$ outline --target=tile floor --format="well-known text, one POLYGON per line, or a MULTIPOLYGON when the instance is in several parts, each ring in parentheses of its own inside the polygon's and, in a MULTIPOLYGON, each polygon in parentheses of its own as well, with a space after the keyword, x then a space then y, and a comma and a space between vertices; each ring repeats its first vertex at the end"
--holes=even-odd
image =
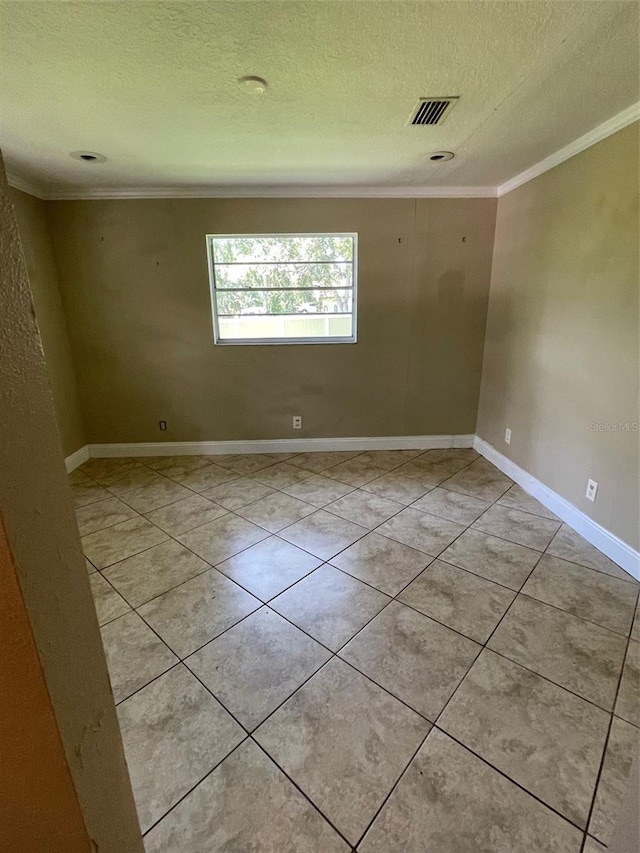
POLYGON ((147 853, 328 853, 357 850, 363 853, 578 853, 606 849, 640 735, 640 632, 637 582, 470 449, 90 460, 70 478, 147 853))

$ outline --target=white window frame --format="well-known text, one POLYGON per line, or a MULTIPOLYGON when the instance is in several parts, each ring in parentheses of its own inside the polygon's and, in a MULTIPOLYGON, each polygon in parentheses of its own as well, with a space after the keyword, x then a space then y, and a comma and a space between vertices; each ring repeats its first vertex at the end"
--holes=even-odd
POLYGON ((206 239, 211 303, 213 322, 214 344, 224 346, 267 345, 333 344, 357 344, 357 292, 358 270, 358 232, 305 232, 301 233, 287 232, 276 233, 207 234, 206 239), (215 282, 215 265, 212 239, 255 238, 262 237, 281 238, 296 237, 350 237, 353 241, 352 276, 352 335, 340 337, 263 338, 220 339, 215 282))

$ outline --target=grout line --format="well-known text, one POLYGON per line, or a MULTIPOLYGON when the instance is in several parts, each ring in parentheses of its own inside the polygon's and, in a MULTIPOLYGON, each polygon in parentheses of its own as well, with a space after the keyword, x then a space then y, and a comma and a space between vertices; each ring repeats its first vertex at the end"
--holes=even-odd
MULTIPOLYGON (((593 790, 592 796, 585 827, 585 833, 588 833, 595 805, 597 795, 607 754, 613 723, 614 714, 618 699, 620 688, 622 681, 631 639, 629 634, 627 641, 623 658, 623 662, 618 679, 608 727, 601 758, 593 790)), ((583 841, 583 849, 586 842, 586 835, 583 841)))
MULTIPOLYGON (((186 669, 204 688, 212 697, 241 728, 247 734, 238 745, 219 762, 188 791, 161 816, 144 834, 148 832, 163 819, 199 785, 234 751, 243 743, 250 739, 255 744, 279 770, 303 796, 306 801, 317 811, 324 820, 329 823, 336 832, 351 846, 350 843, 342 834, 333 823, 319 808, 299 786, 286 772, 278 763, 253 736, 254 732, 263 725, 263 723, 279 710, 283 705, 309 681, 316 675, 336 656, 330 649, 326 649, 330 654, 329 658, 313 671, 291 694, 287 696, 256 726, 252 729, 248 729, 213 692, 206 684, 189 666, 185 660, 201 649, 198 649, 190 653, 184 659, 180 659, 171 669, 182 664, 186 669)), ((218 639, 219 635, 208 642, 213 642, 213 640, 218 639)), ((267 609, 271 609, 267 605, 263 605, 267 609)), ((162 677, 163 673, 156 678, 162 677)), ((260 608, 252 613, 258 612, 260 608)), ((279 615, 276 611, 271 611, 279 615)), ((205 648, 203 646, 199 648, 205 648)), ((155 677, 153 680, 157 680, 155 677)))
POLYGON ((589 625, 593 625, 599 628, 609 632, 619 637, 625 638, 629 635, 596 622, 585 617, 564 609, 547 601, 535 597, 532 593, 520 590, 517 595, 522 595, 537 602, 545 605, 558 611, 569 615, 589 625))
MULTIPOLYGON (((360 844, 390 798, 411 764, 420 749, 444 712, 453 699, 458 690, 479 658, 486 645, 493 633, 493 631, 487 640, 484 644, 479 644, 481 647, 479 652, 470 663, 465 673, 460 680, 452 693, 436 717, 431 728, 420 746, 412 758, 398 778, 395 784, 389 792, 381 805, 374 815, 360 838, 356 847, 360 844)), ((510 608, 513 600, 498 623, 500 623, 510 608)), ((536 567, 534 566, 531 571, 536 567)))
POLYGON ((144 684, 138 687, 130 694, 115 702, 116 708, 123 704, 150 685, 155 682, 174 669, 184 663, 178 658, 172 665, 162 672, 156 675, 144 684))
POLYGON ((228 758, 241 746, 249 739, 245 737, 237 744, 219 761, 194 785, 149 827, 142 834, 143 837, 149 833, 171 812, 179 805, 228 758))
POLYGON ((302 687, 333 659, 333 652, 328 659, 310 674, 300 686, 288 696, 253 729, 248 729, 210 689, 202 679, 182 659, 170 669, 181 665, 198 681, 207 692, 223 709, 245 733, 245 737, 175 803, 150 827, 142 834, 145 835, 149 832, 184 800, 240 746, 249 740, 262 751, 267 758, 287 779, 313 808, 338 834, 351 848, 351 844, 335 825, 319 808, 293 779, 254 737, 254 733, 302 687))
MULTIPOLYGON (((330 649, 314 637, 313 637, 305 631, 298 626, 293 623, 286 617, 271 608, 266 604, 262 604, 262 606, 268 608, 266 609, 271 610, 290 624, 295 628, 302 631, 305 634, 328 651, 330 656, 324 664, 323 664, 316 670, 300 685, 288 696, 283 699, 283 700, 271 713, 267 715, 264 720, 261 721, 254 731, 265 723, 267 719, 268 719, 280 709, 285 703, 286 702, 290 699, 312 678, 316 675, 317 675, 320 670, 335 658, 337 657, 337 652, 335 652, 331 649, 330 649)), ((205 646, 217 639, 218 639, 218 637, 225 633, 232 628, 239 624, 246 619, 251 615, 257 612, 262 608, 260 607, 248 614, 242 619, 230 626, 222 632, 215 637, 208 641, 200 647, 190 652, 189 655, 185 656, 185 658, 182 658, 178 655, 176 653, 160 636, 155 630, 146 620, 142 614, 138 613, 138 611, 134 609, 134 611, 156 635, 160 640, 162 642, 170 648, 170 649, 179 659, 179 663, 181 663, 186 666, 189 672, 193 672, 192 671, 185 662, 185 659, 190 656, 194 654, 205 646)), ((320 810, 309 798, 299 787, 295 781, 289 777, 283 769, 277 763, 273 758, 273 757, 269 755, 263 747, 253 738, 251 734, 250 733, 251 740, 259 746, 260 748, 269 758, 287 777, 298 790, 302 793, 306 800, 308 800, 312 805, 327 822, 338 832, 339 832, 337 829, 329 819, 320 810)), ((389 598, 389 600, 381 610, 376 613, 368 620, 356 634, 344 643, 338 650, 339 651, 347 645, 347 643, 351 641, 360 631, 364 630, 371 621, 390 604, 390 602, 395 599, 389 598)), ((247 730, 242 723, 238 720, 236 718, 224 705, 212 692, 208 690, 208 688, 203 683, 203 685, 211 694, 216 700, 233 718, 243 729, 243 730, 247 731, 247 730)), ((406 703, 402 702, 402 700, 397 700, 399 701, 406 707, 410 710, 415 713, 415 711, 409 707, 406 703)), ((158 820, 162 820, 172 809, 170 809, 158 820)), ((323 566, 320 566, 313 570, 309 573, 307 574, 311 574, 315 571, 317 571, 317 568, 321 568, 323 566)), ((345 661, 341 658, 338 659, 342 661, 342 662, 348 664, 346 665, 352 666, 346 661, 345 661)), ((373 680, 366 676, 362 673, 359 673, 374 683, 373 680)), ((393 694, 392 694, 384 688, 380 688, 382 689, 386 692, 393 696, 393 694)), ((351 847, 351 845, 346 838, 344 839, 351 847)), ((196 676, 195 675, 195 673, 192 673, 199 681, 201 680, 196 676)), ((160 674, 162 675, 157 676, 157 678, 158 678, 165 674, 165 673, 160 674)), ((184 796, 186 797, 192 791, 190 791, 184 796)), ((148 685, 143 685, 139 690, 143 689, 143 687, 148 685)), ((339 835, 344 838, 344 836, 340 832, 339 835)), ((354 667, 352 667, 354 670, 360 672, 354 667)), ((295 583, 290 586, 294 586, 298 581, 295 582, 295 583)), ((327 563, 323 563, 322 565, 327 565, 327 563)), ((173 809, 177 803, 172 806, 173 809)), ((315 559, 319 559, 321 558, 315 557, 315 559)), ((200 784, 201 780, 196 784, 200 784)), ((174 665, 175 666, 179 665, 178 664, 178 663, 174 665)), ((174 667, 169 668, 173 670, 174 667)), ((215 566, 211 567, 215 569, 215 566)), ((308 575, 304 576, 308 578, 308 575)), ((380 687, 382 686, 380 685, 376 685, 380 687)), ((406 588, 407 584, 403 589, 406 588)), ((164 672, 169 671, 168 669, 164 672)), ((398 698, 394 696, 394 698, 396 698, 397 699, 398 698)), ((371 531, 367 531, 367 533, 369 532, 371 531)), ((361 537, 359 538, 363 538, 365 537, 361 537)), ((259 543, 255 543, 253 544, 257 544, 259 543)), ((152 682, 148 682, 146 683, 150 683, 152 682)), ((132 694, 130 695, 134 695, 136 694, 132 694)), ((132 697, 128 697, 126 698, 130 698, 132 697)), ((123 700, 121 701, 125 701, 127 700, 123 700)), ((375 591, 379 592, 378 590, 375 591)), ((155 822, 158 823, 159 821, 155 822)), ((216 571, 218 571, 217 568, 216 571)), ((363 534, 366 535, 368 534, 363 534)), ((265 540, 260 540, 263 541, 265 540)), ((360 540, 355 540, 358 541, 360 540)), ((356 543, 351 543, 354 544, 356 543)), ((253 546, 248 546, 251 547, 253 546)), ((349 547, 351 546, 346 546, 349 547)), ((347 549, 342 549, 345 550, 347 549)), ((314 556, 316 555, 311 555, 314 556)), ((409 583, 411 582, 410 580, 409 583)), ((137 692, 139 691, 134 691, 137 692)), ((421 716, 423 715, 418 715, 421 716)), ((209 771, 212 772, 214 771, 209 771)), ((207 777, 202 777, 205 778, 207 777)), ((156 825, 155 823, 154 826, 156 825)), ((354 849, 356 848, 351 848, 354 849)))
POLYGON ((359 837, 353 848, 357 850, 358 846, 362 843, 369 831, 389 800, 407 771, 424 745, 434 728, 432 723, 427 732, 423 738, 387 794, 359 837))
POLYGON ((352 844, 330 819, 321 811, 319 807, 281 766, 277 762, 257 740, 251 736, 252 742, 257 745, 264 754, 285 776, 304 798, 347 844, 352 850, 352 844))
MULTIPOLYGON (((511 606, 510 604, 509 606, 499 621, 494 630, 483 646, 480 652, 469 665, 465 674, 461 679, 453 692, 437 716, 430 731, 427 735, 435 728, 445 733, 449 737, 450 737, 457 742, 464 748, 471 752, 479 758, 486 764, 498 772, 507 779, 515 784, 531 796, 538 800, 538 798, 521 785, 494 766, 480 756, 473 752, 469 747, 450 735, 449 732, 442 729, 437 725, 443 713, 450 704, 471 670, 479 658, 482 651, 486 648, 486 644, 494 633, 500 623, 505 617, 511 606)), ((398 785, 411 764, 412 759, 406 766, 403 772, 396 782, 396 783, 388 794, 384 801, 372 819, 367 828, 359 840, 358 844, 361 842, 381 811, 384 806, 391 796, 393 792, 398 785)), ((530 570, 533 571, 535 566, 530 570)), ((555 812, 555 809, 551 810, 555 812)))
POLYGON ((438 730, 474 756, 501 776, 521 790, 530 797, 538 802, 546 809, 552 812, 566 822, 578 830, 581 834, 585 832, 585 829, 525 787, 521 783, 514 779, 498 767, 492 764, 485 758, 449 732, 435 723, 433 728, 438 730))
MULTIPOLYGON (((571 565, 581 569, 588 569, 588 570, 612 579, 629 583, 636 586, 640 586, 640 581, 636 580, 633 576, 628 575, 628 579, 604 571, 584 564, 578 563, 565 557, 560 557, 548 551, 548 548, 552 543, 555 538, 555 535, 543 553, 548 557, 568 563, 571 565)), ((621 571, 625 571, 625 570, 613 563, 621 571)))

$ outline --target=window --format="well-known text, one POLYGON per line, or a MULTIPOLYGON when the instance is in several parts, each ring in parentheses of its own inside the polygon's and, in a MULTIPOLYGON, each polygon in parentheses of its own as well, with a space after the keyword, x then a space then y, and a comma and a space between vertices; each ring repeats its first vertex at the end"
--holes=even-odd
POLYGON ((334 234, 238 235, 211 235, 207 237, 215 342, 221 344, 351 343, 356 342, 356 293, 357 235, 350 233, 334 234))

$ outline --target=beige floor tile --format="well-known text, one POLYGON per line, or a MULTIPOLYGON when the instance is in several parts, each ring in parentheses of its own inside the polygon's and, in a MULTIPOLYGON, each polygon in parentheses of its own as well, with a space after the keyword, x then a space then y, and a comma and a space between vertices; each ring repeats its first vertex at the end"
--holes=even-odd
POLYGON ((180 501, 193 497, 193 492, 174 481, 163 476, 152 483, 129 490, 121 496, 123 501, 140 513, 147 513, 180 501))
POLYGON ((582 836, 578 830, 443 733, 435 729, 430 734, 358 848, 363 853, 428 853, 552 853, 580 853, 582 836))
POLYGON ((274 493, 273 489, 249 478, 239 477, 239 478, 217 486, 203 493, 203 497, 215 502, 228 510, 234 510, 274 493))
POLYGON ((363 490, 356 490, 324 507, 327 511, 371 529, 376 527, 403 509, 403 505, 363 490))
POLYGON ((424 451, 416 449, 403 449, 399 450, 385 450, 367 451, 361 454, 364 459, 368 459, 373 466, 378 467, 384 467, 390 470, 416 458, 421 456, 424 451))
POLYGON ((204 497, 190 493, 190 496, 184 499, 147 513, 146 516, 152 523, 172 536, 177 536, 187 532, 194 528, 208 523, 226 514, 227 510, 204 497))
POLYGON ((186 664, 248 731, 253 729, 258 725, 330 658, 329 652, 280 616, 267 608, 261 608, 185 660, 186 664))
POLYGON ((141 606, 138 612, 178 656, 184 658, 261 606, 259 601, 216 570, 212 569, 195 577, 141 606))
POLYGON ((603 710, 555 685, 536 674, 486 649, 474 664, 438 721, 438 725, 485 760, 577 825, 585 828, 609 725, 609 715, 603 710))
POLYGON ((358 631, 390 601, 388 597, 333 567, 325 565, 303 579, 270 602, 270 607, 335 652, 358 631))
POLYGON ((405 509, 379 527, 377 532, 411 547, 415 548, 433 556, 437 556, 459 536, 465 531, 464 526, 446 520, 442 518, 409 508, 405 509))
POLYGON ((208 465, 215 461, 215 458, 210 455, 183 455, 181 456, 166 456, 142 458, 141 461, 150 468, 163 473, 167 477, 174 478, 186 473, 208 465))
POLYGON ((409 505, 437 486, 437 478, 414 465, 417 464, 412 461, 374 479, 362 485, 362 489, 402 504, 409 505))
POLYGON ((169 540, 116 564, 103 571, 104 575, 109 581, 133 607, 138 607, 159 595, 204 572, 210 568, 207 563, 177 542, 169 540))
POLYGON ((332 558, 331 563, 354 577, 359 579, 389 595, 395 596, 429 564, 433 558, 424 553, 387 537, 371 532, 345 550, 332 558))
POLYGON ((429 729, 427 722, 342 661, 335 659, 327 664, 256 731, 254 737, 302 790, 351 842, 355 843, 370 821, 429 729))
POLYGON ((100 629, 115 702, 119 702, 126 698, 177 663, 178 659, 173 653, 145 623, 136 612, 130 612, 108 623, 100 629))
POLYGON ((80 507, 76 511, 76 518, 79 532, 81 536, 109 527, 137 516, 137 512, 115 497, 111 497, 106 499, 80 507))
POLYGON ((540 558, 540 552, 478 531, 468 530, 440 555, 442 560, 517 591, 521 588, 534 567, 540 558))
POLYGON ((531 513, 556 521, 560 522, 560 519, 552 512, 525 491, 519 485, 515 484, 496 502, 500 505, 503 505, 531 513))
POLYGON ((521 591, 527 595, 621 634, 628 635, 631 626, 638 593, 638 586, 629 582, 617 579, 561 559, 544 555, 521 591))
POLYGON ((233 454, 229 455, 223 455, 214 457, 217 464, 238 474, 246 475, 250 475, 257 471, 270 466, 278 461, 273 454, 233 454))
POLYGON ((523 595, 519 595, 487 645, 492 649, 607 710, 612 710, 626 646, 626 639, 606 629, 523 595))
POLYGON ((335 451, 321 452, 310 452, 297 455, 291 458, 288 462, 296 466, 315 473, 320 473, 328 468, 359 455, 360 451, 335 451))
POLYGON ((353 639, 340 651, 340 656, 419 713, 434 722, 481 650, 481 646, 398 602, 392 602, 380 613, 353 639))
POLYGON ((353 491, 354 487, 320 475, 313 475, 290 486, 285 487, 283 491, 288 494, 320 508, 353 491))
POLYGON ((350 848, 258 746, 247 740, 231 754, 145 837, 145 853, 199 853, 217 850, 264 853, 349 853, 350 848))
POLYGON ((276 492, 236 510, 237 514, 272 533, 275 533, 316 511, 315 507, 305 502, 280 492, 276 492))
POLYGON ((310 472, 292 465, 287 462, 281 462, 259 470, 252 475, 253 479, 263 484, 276 489, 281 489, 312 476, 310 472))
POLYGON ((445 448, 436 448, 428 450, 421 454, 419 458, 421 463, 429 465, 447 463, 458 470, 463 467, 480 458, 478 452, 474 449, 470 447, 458 447, 452 448, 449 447, 445 448))
POLYGON ((362 454, 353 458, 340 463, 324 471, 324 476, 344 483, 356 487, 360 487, 374 479, 388 472, 390 468, 382 464, 376 465, 372 464, 368 454, 362 454))
POLYGON ((99 573, 94 571, 89 580, 100 627, 129 611, 131 608, 118 593, 99 573))
POLYGON ((610 843, 616 819, 627 793, 629 776, 634 756, 640 760, 640 730, 624 721, 614 717, 612 724, 589 827, 589 833, 606 845, 610 843))
POLYGON ((444 482, 445 488, 475 497, 482 500, 497 500, 513 485, 513 481, 484 459, 480 458, 463 469, 444 482))
POLYGON ((489 501, 478 499, 439 487, 437 487, 412 504, 412 508, 419 510, 465 525, 473 523, 490 505, 489 501))
POLYGON ((615 709, 615 714, 640 728, 640 644, 632 640, 629 643, 615 709))
POLYGON ((599 551, 565 523, 560 528, 547 550, 548 554, 573 562, 628 581, 633 581, 633 578, 605 555, 599 551))
POLYGON ((176 538, 190 549, 212 565, 217 564, 270 535, 263 529, 230 513, 207 524, 198 527, 176 538))
POLYGON ((360 486, 386 473, 399 468, 409 462, 421 452, 418 451, 372 451, 366 452, 329 469, 325 472, 326 476, 332 477, 355 486, 360 486))
MULTIPOLYGON (((274 463, 285 461, 289 461, 298 454, 294 452, 276 452, 267 454, 274 463)), ((259 455, 264 455, 263 453, 259 455)))
POLYGON ((485 643, 515 597, 515 592, 478 576, 441 561, 437 560, 399 595, 399 600, 455 630, 480 643, 485 643))
POLYGON ((428 451, 417 459, 412 462, 415 468, 422 470, 424 474, 429 476, 431 482, 437 485, 468 466, 477 456, 473 457, 460 451, 442 450, 436 450, 428 451))
POLYGON ((86 557, 85 558, 85 563, 88 574, 92 574, 92 573, 96 572, 96 569, 86 557))
POLYGON ((606 853, 607 848, 592 837, 586 837, 585 844, 583 849, 583 853, 606 853))
POLYGON ((368 530, 364 527, 338 517, 323 510, 319 510, 313 514, 280 531, 279 536, 289 542, 324 560, 328 560, 366 534, 368 530))
POLYGON ((81 471, 79 468, 73 471, 68 473, 68 480, 70 485, 91 485, 93 482, 89 476, 81 471))
POLYGON ((186 668, 178 665, 118 705, 118 716, 141 829, 144 833, 246 737, 245 732, 186 668))
POLYGON ((137 517, 82 537, 82 545, 84 553, 97 568, 101 569, 141 552, 168 539, 167 534, 160 530, 142 517, 137 517))
POLYGON ((640 643, 640 600, 637 606, 631 632, 630 638, 640 643))
POLYGON ((208 456, 206 457, 174 457, 171 464, 166 464, 158 469, 154 469, 154 472, 162 475, 172 481, 180 484, 186 479, 199 470, 207 468, 214 463, 215 457, 208 456))
POLYGON ((559 523, 527 512, 496 504, 486 511, 472 526, 473 528, 540 551, 545 549, 559 528, 559 523))
POLYGON ((623 671, 610 741, 584 853, 604 849, 621 801, 637 736, 640 621, 632 624, 640 585, 472 449, 428 450, 93 459, 69 475, 113 684, 144 829, 156 823, 145 838, 146 853, 190 853, 218 849, 272 853, 349 853, 351 845, 366 853, 498 853, 581 853, 582 833, 552 809, 584 825, 603 751, 618 674, 623 671), (244 732, 224 708, 256 735, 312 801, 349 837, 348 845, 254 741, 238 744, 244 732), (376 813, 443 707, 438 722, 478 755, 434 729, 376 819, 376 813), (635 640, 623 669, 626 638, 633 629, 635 640), (191 676, 161 637, 194 669, 191 676), (330 658, 329 648, 352 663, 330 658))
POLYGON ((321 560, 275 536, 271 536, 230 558, 218 564, 217 568, 226 575, 263 601, 268 601, 321 565, 321 560))
POLYGON ((202 493, 221 484, 237 478, 238 474, 228 470, 214 463, 208 465, 197 469, 179 474, 175 479, 180 484, 197 493, 202 493))
POLYGON ((71 484, 70 487, 73 503, 76 508, 80 508, 113 497, 108 491, 98 484, 90 481, 86 483, 71 484))
POLYGON ((142 468, 141 463, 136 459, 125 457, 114 457, 110 458, 92 458, 83 463, 78 470, 88 476, 93 480, 101 484, 105 481, 117 476, 133 468, 142 468))
POLYGON ((165 479, 156 472, 143 466, 139 465, 124 472, 119 472, 103 478, 103 482, 108 490, 113 494, 119 497, 123 497, 127 493, 146 486, 151 486, 155 484, 160 483, 165 479))

